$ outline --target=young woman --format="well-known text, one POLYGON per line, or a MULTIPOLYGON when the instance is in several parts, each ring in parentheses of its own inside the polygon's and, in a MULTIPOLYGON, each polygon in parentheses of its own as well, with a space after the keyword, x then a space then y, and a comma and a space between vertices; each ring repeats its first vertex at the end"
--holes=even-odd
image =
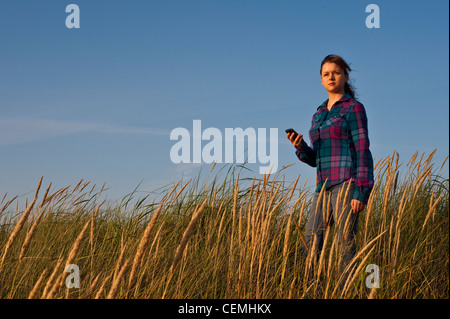
POLYGON ((312 125, 309 132, 311 147, 307 145, 301 134, 288 133, 287 137, 296 148, 296 154, 299 160, 313 167, 317 167, 316 187, 305 232, 305 237, 308 248, 311 248, 316 236, 316 247, 320 251, 322 247, 324 231, 328 225, 334 222, 336 226, 338 244, 343 249, 341 253, 344 268, 356 253, 354 237, 357 225, 358 214, 365 208, 373 186, 373 161, 369 146, 367 119, 364 106, 356 100, 353 87, 348 83, 350 68, 341 56, 329 55, 321 63, 320 73, 322 84, 328 93, 328 99, 318 107, 312 119, 312 125))

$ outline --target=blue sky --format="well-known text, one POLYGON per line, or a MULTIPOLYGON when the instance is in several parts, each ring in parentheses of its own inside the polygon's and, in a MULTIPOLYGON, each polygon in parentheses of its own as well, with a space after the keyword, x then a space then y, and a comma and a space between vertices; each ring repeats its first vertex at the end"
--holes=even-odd
MULTIPOLYGON (((405 164, 414 152, 429 153, 437 147, 436 162, 440 165, 449 152, 449 19, 448 0, 418 1, 347 1, 201 0, 102 1, 98 0, 49 1, 4 0, 0 6, 0 195, 31 197, 40 177, 44 175, 44 186, 52 181, 54 189, 76 184, 82 178, 100 186, 106 181, 109 200, 116 200, 129 193, 141 182, 139 189, 142 194, 183 179, 196 176, 199 170, 209 171, 210 164, 172 164, 169 154, 174 142, 168 139, 173 128, 182 127, 192 131, 193 119, 201 119, 203 128, 278 128, 278 168, 296 163, 284 171, 286 180, 294 180, 300 173, 300 181, 314 186, 315 169, 297 161, 291 144, 285 139, 284 128, 292 127, 307 136, 313 111, 328 97, 320 82, 319 69, 321 60, 330 53, 342 55, 354 70, 350 76, 367 111, 372 154, 378 160, 396 150, 405 164), (80 7, 80 29, 67 29, 65 8, 72 2, 80 7), (366 5, 376 3, 380 9, 380 29, 366 28, 366 5)), ((261 177, 255 168, 253 176, 261 177)))

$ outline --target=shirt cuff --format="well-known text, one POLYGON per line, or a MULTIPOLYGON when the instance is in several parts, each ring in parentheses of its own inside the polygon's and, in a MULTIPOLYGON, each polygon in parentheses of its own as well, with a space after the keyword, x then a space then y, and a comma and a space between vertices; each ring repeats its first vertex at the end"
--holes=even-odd
POLYGON ((304 152, 305 150, 305 145, 306 147, 308 146, 304 140, 301 140, 300 145, 297 147, 295 147, 297 155, 304 152))
POLYGON ((367 204, 371 192, 371 188, 358 186, 355 186, 353 194, 352 199, 356 199, 366 204, 367 204))

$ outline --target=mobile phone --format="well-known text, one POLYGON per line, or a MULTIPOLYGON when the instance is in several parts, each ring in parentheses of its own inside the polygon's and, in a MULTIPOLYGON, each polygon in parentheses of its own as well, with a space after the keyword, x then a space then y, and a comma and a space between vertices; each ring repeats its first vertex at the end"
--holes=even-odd
POLYGON ((296 134, 294 135, 294 139, 297 138, 298 133, 292 128, 288 128, 290 129, 286 129, 285 131, 287 134, 292 133, 296 134))

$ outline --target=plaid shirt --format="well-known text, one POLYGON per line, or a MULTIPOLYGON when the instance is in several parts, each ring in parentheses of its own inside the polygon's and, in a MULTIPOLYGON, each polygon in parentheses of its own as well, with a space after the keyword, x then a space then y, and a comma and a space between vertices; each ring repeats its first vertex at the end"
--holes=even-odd
POLYGON ((319 106, 312 119, 312 124, 309 134, 312 148, 303 140, 296 150, 296 154, 299 160, 313 167, 317 167, 317 174, 316 181, 317 185, 316 192, 320 192, 324 183, 326 189, 346 181, 355 181, 355 188, 352 198, 367 203, 374 182, 373 173, 373 159, 369 147, 367 118, 364 106, 349 95, 345 93, 332 107, 329 112, 327 108, 328 100, 319 106))

